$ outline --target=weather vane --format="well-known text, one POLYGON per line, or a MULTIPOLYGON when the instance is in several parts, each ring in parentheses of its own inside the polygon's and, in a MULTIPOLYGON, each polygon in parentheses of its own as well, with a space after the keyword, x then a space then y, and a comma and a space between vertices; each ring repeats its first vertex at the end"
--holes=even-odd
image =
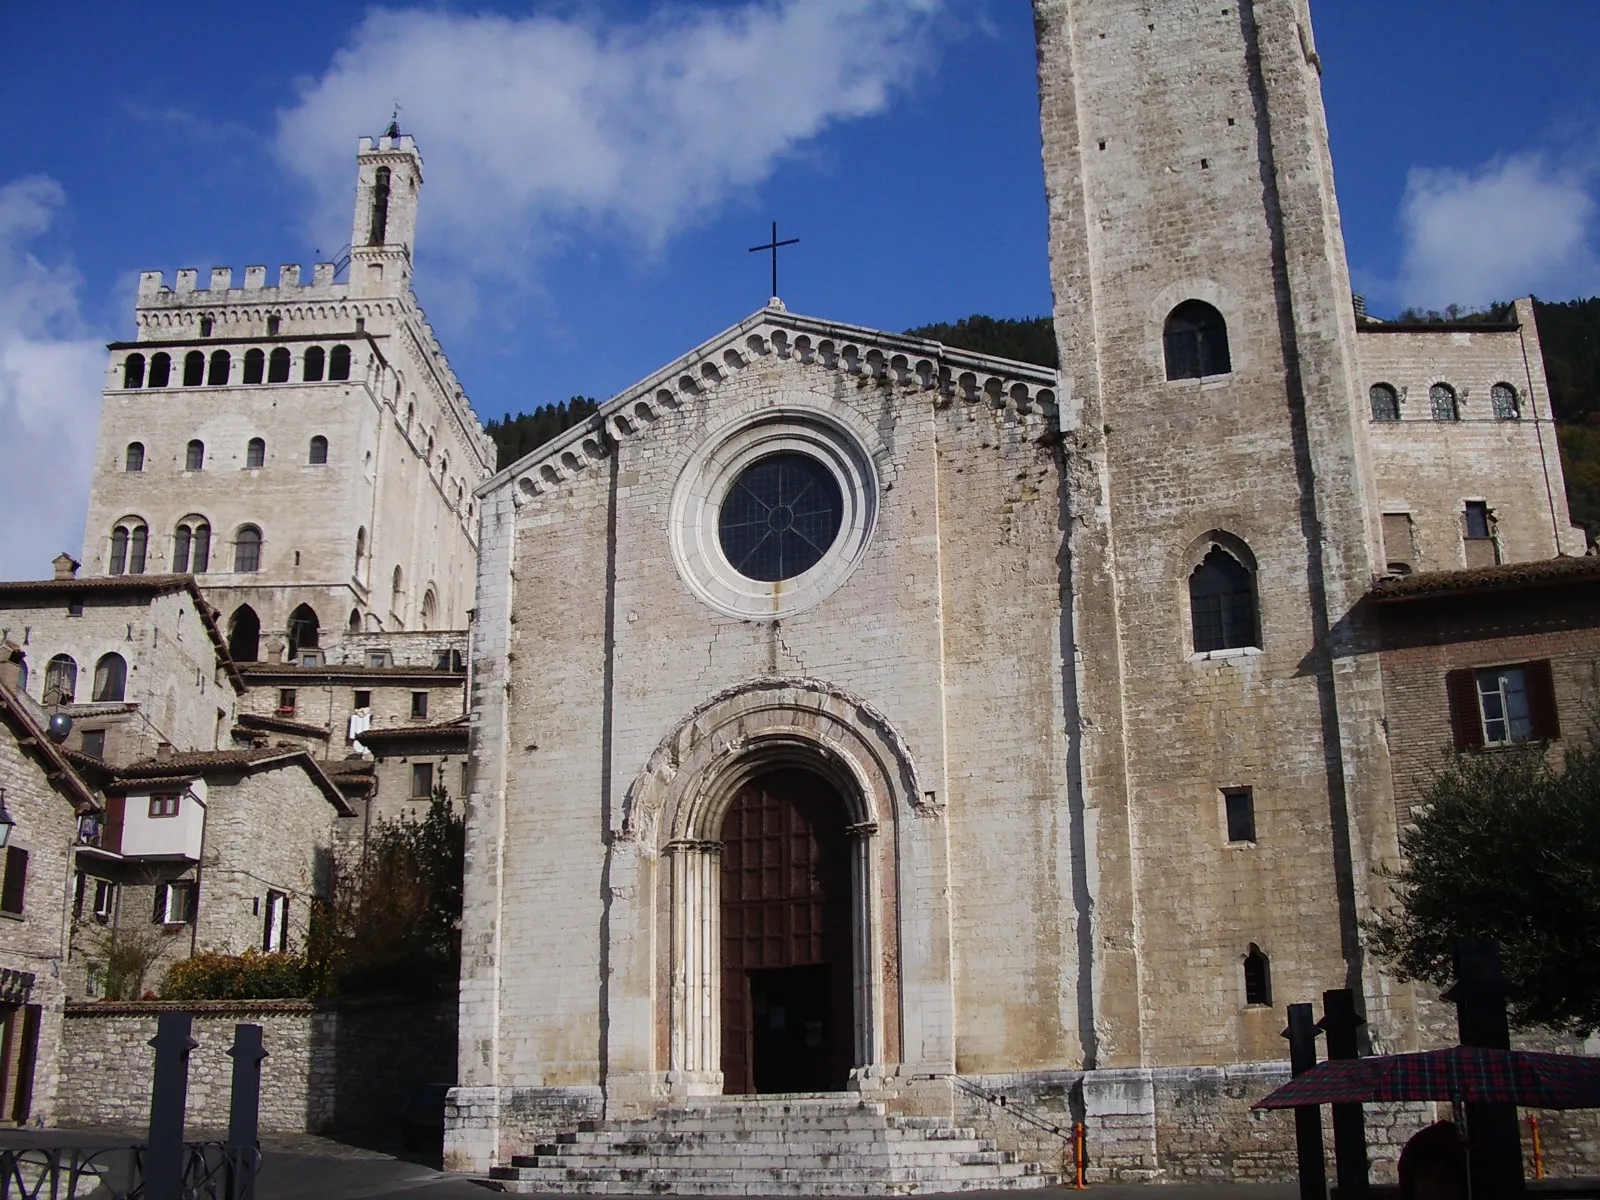
POLYGON ((752 253, 770 251, 771 255, 771 296, 775 301, 778 297, 778 248, 798 244, 801 239, 795 238, 779 241, 777 234, 777 222, 773 221, 771 229, 771 240, 767 244, 751 247, 748 251, 752 253))
POLYGON ((398 120, 398 113, 402 111, 402 107, 398 100, 394 100, 390 123, 387 131, 386 136, 391 137, 399 137, 398 120))

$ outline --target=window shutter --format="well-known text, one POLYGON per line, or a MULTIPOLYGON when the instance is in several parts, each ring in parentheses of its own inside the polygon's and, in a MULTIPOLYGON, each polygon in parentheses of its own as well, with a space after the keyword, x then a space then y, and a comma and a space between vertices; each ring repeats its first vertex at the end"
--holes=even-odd
POLYGON ((1549 660, 1540 660, 1525 664, 1524 669, 1532 728, 1531 735, 1534 740, 1553 740, 1560 738, 1560 726, 1554 690, 1551 664, 1549 660))
POLYGON ((28 852, 15 847, 7 847, 3 882, 0 886, 0 910, 13 914, 23 913, 28 857, 28 852))
POLYGON ((152 917, 154 923, 160 924, 165 922, 169 884, 161 884, 156 887, 154 895, 154 907, 152 917))
POLYGON ((1446 683, 1455 748, 1459 750, 1481 749, 1484 743, 1475 671, 1469 668, 1453 670, 1446 674, 1446 683))

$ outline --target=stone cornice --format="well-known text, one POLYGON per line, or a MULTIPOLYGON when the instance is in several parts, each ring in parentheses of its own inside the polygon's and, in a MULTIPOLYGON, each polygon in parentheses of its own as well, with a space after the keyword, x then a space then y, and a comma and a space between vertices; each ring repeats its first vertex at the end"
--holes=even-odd
POLYGON ((937 408, 960 403, 1055 420, 1058 374, 1054 369, 953 349, 940 343, 801 316, 770 305, 607 401, 595 414, 493 476, 475 492, 481 499, 509 485, 517 505, 562 484, 606 457, 609 441, 624 441, 688 401, 710 393, 753 363, 772 356, 818 370, 845 374, 905 393, 924 393, 937 408))

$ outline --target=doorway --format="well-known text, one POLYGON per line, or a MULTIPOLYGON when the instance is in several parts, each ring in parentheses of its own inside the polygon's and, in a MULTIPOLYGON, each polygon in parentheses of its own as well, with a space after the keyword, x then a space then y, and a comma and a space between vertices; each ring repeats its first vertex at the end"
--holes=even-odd
POLYGON ((835 789, 820 778, 802 770, 781 770, 757 777, 738 791, 721 829, 722 1067, 726 1094, 844 1091, 852 1065, 853 1045, 850 866, 845 804, 835 789))

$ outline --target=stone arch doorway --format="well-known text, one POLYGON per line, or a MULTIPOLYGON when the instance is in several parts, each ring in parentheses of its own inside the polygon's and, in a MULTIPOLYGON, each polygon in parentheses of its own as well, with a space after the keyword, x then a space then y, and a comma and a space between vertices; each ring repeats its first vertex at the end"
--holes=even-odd
POLYGON ((721 824, 721 1067, 725 1094, 844 1091, 855 1059, 852 936, 852 875, 845 803, 832 785, 812 772, 790 768, 766 772, 746 782, 733 797, 721 824))

